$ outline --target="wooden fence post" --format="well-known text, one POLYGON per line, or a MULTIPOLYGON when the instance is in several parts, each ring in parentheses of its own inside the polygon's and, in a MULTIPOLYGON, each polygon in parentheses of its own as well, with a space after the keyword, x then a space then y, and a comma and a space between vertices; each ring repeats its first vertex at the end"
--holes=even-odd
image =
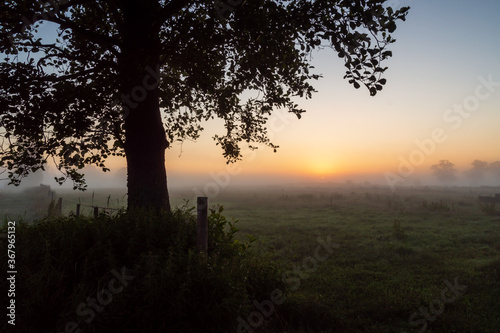
POLYGON ((76 217, 79 217, 80 215, 80 210, 81 204, 77 203, 79 204, 76 204, 76 217))
POLYGON ((197 197, 197 246, 200 251, 206 254, 208 246, 208 197, 197 197))
POLYGON ((98 207, 94 207, 94 218, 96 218, 97 220, 98 216, 98 207))

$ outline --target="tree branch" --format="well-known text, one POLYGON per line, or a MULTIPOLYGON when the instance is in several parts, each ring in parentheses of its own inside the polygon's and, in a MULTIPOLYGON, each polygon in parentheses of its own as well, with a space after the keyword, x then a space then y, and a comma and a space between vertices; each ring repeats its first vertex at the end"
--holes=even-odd
POLYGON ((160 14, 160 18, 164 21, 171 17, 188 5, 193 1, 189 0, 172 0, 167 4, 165 5, 160 14))
POLYGON ((28 81, 52 82, 58 82, 76 78, 92 73, 98 70, 98 69, 99 68, 95 67, 93 68, 81 71, 77 73, 58 76, 53 75, 51 76, 40 77, 34 78, 28 81))
POLYGON ((39 12, 28 10, 16 10, 16 8, 1 8, 5 12, 20 15, 24 18, 23 22, 20 22, 6 34, 11 35, 15 33, 21 33, 26 28, 27 22, 32 25, 39 21, 46 21, 58 24, 64 29, 70 29, 85 36, 91 40, 99 44, 110 44, 119 46, 118 39, 108 36, 99 34, 90 30, 84 28, 70 21, 64 19, 58 16, 61 14, 61 10, 65 10, 75 5, 90 3, 94 2, 86 0, 84 1, 75 1, 59 6, 59 10, 56 12, 39 12))
POLYGON ((66 29, 70 29, 75 32, 79 33, 87 37, 91 40, 96 42, 99 44, 107 44, 119 46, 118 39, 108 36, 99 34, 92 31, 88 30, 69 21, 63 20, 57 17, 53 17, 48 19, 48 21, 59 24, 62 28, 66 29))

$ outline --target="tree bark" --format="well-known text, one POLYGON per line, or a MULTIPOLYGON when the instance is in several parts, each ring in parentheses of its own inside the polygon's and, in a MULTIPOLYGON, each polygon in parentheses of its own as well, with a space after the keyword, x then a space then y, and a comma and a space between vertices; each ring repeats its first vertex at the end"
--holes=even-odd
POLYGON ((124 20, 121 32, 123 39, 122 56, 120 60, 121 98, 123 103, 125 134, 125 150, 127 166, 128 210, 147 209, 170 211, 170 207, 165 162, 165 151, 168 146, 160 112, 159 101, 159 67, 160 41, 158 35, 159 27, 155 26, 155 8, 145 8, 144 3, 134 1, 124 8, 124 20))

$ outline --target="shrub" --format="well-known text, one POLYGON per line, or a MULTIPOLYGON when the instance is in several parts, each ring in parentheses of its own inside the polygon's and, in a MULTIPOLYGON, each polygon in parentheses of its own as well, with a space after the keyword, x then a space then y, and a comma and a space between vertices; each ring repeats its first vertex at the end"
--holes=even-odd
POLYGON ((494 215, 499 215, 499 213, 496 209, 496 206, 494 202, 483 202, 485 203, 480 202, 479 205, 480 209, 487 215, 496 216, 494 215))
MULTIPOLYGON (((199 254, 196 248, 196 222, 191 209, 177 210, 169 214, 159 215, 148 212, 129 214, 123 213, 113 217, 102 214, 96 219, 73 216, 41 221, 32 225, 18 224, 16 232, 16 265, 18 273, 16 277, 16 310, 19 320, 15 321, 18 330, 24 332, 64 332, 67 324, 76 326, 84 332, 156 332, 160 331, 179 332, 220 332, 235 329, 237 316, 247 314, 253 300, 282 286, 279 269, 269 262, 261 262, 247 251, 249 244, 237 241, 234 236, 236 232, 235 221, 229 222, 222 214, 223 209, 211 209, 209 220, 209 237, 210 247, 208 255, 199 254), (123 274, 130 277, 125 286, 119 283, 118 275, 123 274)), ((6 251, 1 251, 2 271, 7 271, 6 251)), ((8 289, 4 278, 0 283, 2 290, 8 289)))
POLYGON ((448 212, 452 210, 452 207, 442 201, 436 202, 438 201, 434 201, 428 202, 427 200, 423 200, 421 204, 421 208, 428 211, 439 211, 448 212))

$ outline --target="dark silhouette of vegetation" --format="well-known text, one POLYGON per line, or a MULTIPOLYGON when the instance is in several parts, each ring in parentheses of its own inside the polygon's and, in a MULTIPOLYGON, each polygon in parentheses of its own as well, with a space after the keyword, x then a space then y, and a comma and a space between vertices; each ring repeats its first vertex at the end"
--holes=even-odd
POLYGON ((428 202, 427 200, 423 200, 421 204, 421 208, 425 210, 432 211, 442 211, 447 212, 452 210, 452 207, 441 200, 440 202, 434 201, 428 202))
POLYGON ((53 158, 62 174, 58 181, 72 180, 75 188, 84 189, 85 181, 80 169, 90 164, 107 171, 106 160, 111 156, 125 156, 127 161, 128 208, 151 207, 170 210, 165 164, 165 151, 175 140, 198 139, 202 121, 217 118, 223 119, 227 132, 214 138, 229 162, 241 158, 241 144, 261 144, 277 148, 267 137, 265 122, 274 109, 283 108, 300 117, 304 111, 294 101, 295 97, 311 97, 314 89, 310 82, 320 76, 311 72, 310 55, 316 48, 331 47, 343 61, 347 69, 345 77, 356 89, 364 85, 373 96, 386 85, 384 61, 393 54, 387 47, 394 42, 392 35, 398 21, 406 18, 408 7, 396 10, 386 5, 386 1, 317 1, 305 0, 289 2, 265 0, 233 2, 176 0, 164 1, 141 1, 127 0, 93 1, 67 0, 43 4, 36 0, 5 1, 0 6, 0 51, 3 55, 0 64, 0 129, 3 142, 0 152, 0 166, 8 169, 11 182, 17 185, 21 178, 46 166, 48 159, 53 158), (52 35, 41 34, 38 29, 52 30, 52 35), (250 91, 256 97, 244 98, 250 91))
POLYGON ((495 185, 496 185, 500 184, 500 161, 496 161, 491 163, 488 165, 488 170, 494 178, 495 182, 496 181, 495 185))
POLYGON ((479 206, 480 208, 485 214, 495 216, 495 215, 499 215, 499 211, 496 208, 496 202, 492 201, 494 200, 487 202, 479 200, 479 206))
POLYGON ((472 164, 472 168, 466 171, 466 175, 472 180, 477 182, 478 181, 483 181, 485 177, 488 172, 488 162, 479 160, 475 160, 470 164, 472 164))
POLYGON ((445 184, 449 184, 457 179, 457 171, 454 166, 454 164, 447 160, 441 160, 440 159, 439 164, 433 165, 432 164, 431 169, 433 172, 435 177, 440 181, 445 184))
MULTIPOLYGON (((17 223, 16 242, 30 245, 16 247, 16 265, 22 269, 16 280, 16 310, 19 315, 16 321, 16 329, 20 332, 68 332, 68 324, 73 332, 215 332, 235 331, 238 316, 247 316, 253 306, 252 301, 264 299, 276 288, 285 290, 278 265, 249 253, 249 244, 234 239, 235 223, 225 219, 220 208, 211 210, 209 217, 209 237, 210 247, 207 255, 199 255, 196 245, 196 220, 191 209, 174 210, 171 214, 162 216, 145 212, 138 214, 123 214, 113 217, 101 214, 98 219, 88 218, 64 217, 29 225, 17 223)), ((1 251, 2 270, 7 271, 7 251, 1 251)), ((2 319, 0 331, 7 332, 7 321, 2 319)), ((7 279, 1 279, 0 288, 8 290, 7 279)), ((0 239, 0 244, 6 248, 7 239, 0 239)))
POLYGON ((48 209, 47 216, 49 219, 54 218, 61 217, 61 206, 62 202, 63 201, 59 200, 57 202, 54 200, 52 200, 49 205, 48 209))

